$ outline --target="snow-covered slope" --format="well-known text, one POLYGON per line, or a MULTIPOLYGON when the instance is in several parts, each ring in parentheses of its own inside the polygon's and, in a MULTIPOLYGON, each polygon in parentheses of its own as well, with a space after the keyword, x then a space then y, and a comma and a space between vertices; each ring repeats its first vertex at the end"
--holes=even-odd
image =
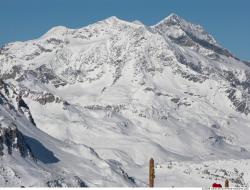
POLYGON ((60 141, 39 130, 35 125, 26 118, 27 109, 19 105, 17 110, 15 107, 15 99, 14 99, 16 92, 6 84, 4 84, 0 96, 0 111, 1 115, 0 122, 0 152, 1 156, 0 175, 0 180, 1 186, 39 186, 60 187, 77 186, 81 187, 92 186, 135 186, 133 178, 129 177, 122 167, 114 162, 104 160, 92 148, 82 144, 78 144, 70 141, 66 142, 60 141), (9 94, 10 99, 7 98, 9 94), (13 104, 9 103, 13 101, 13 104))
MULTIPOLYGON (((22 169, 21 176, 26 172, 26 165, 20 163, 27 162, 34 168, 30 173, 35 179, 33 184, 21 179, 22 185, 53 185, 64 184, 70 186, 78 186, 82 183, 87 186, 147 186, 147 162, 152 156, 159 165, 166 165, 171 161, 202 165, 204 161, 216 163, 220 160, 243 160, 248 163, 250 158, 249 121, 250 65, 240 60, 227 50, 219 45, 201 26, 190 23, 174 14, 153 26, 146 26, 137 21, 131 23, 113 17, 79 29, 70 29, 61 26, 53 28, 38 39, 7 44, 0 50, 0 73, 3 84, 2 93, 9 105, 14 107, 15 112, 11 112, 2 105, 1 114, 8 119, 16 115, 22 115, 15 120, 18 124, 9 119, 26 138, 25 143, 34 152, 29 142, 41 145, 36 150, 44 149, 45 153, 38 153, 38 162, 16 155, 22 169), (48 154, 55 159, 53 163, 39 162, 39 157, 48 154), (13 92, 6 96, 6 88, 13 92), (53 181, 48 182, 52 177, 53 181)), ((209 179, 205 184, 202 175, 195 174, 196 182, 187 185, 208 185, 214 178, 209 179)), ((159 185, 172 186, 170 182, 159 182, 159 185)), ((11 163, 11 156, 7 154, 5 161, 11 163)), ((186 185, 183 181, 174 186, 186 185)), ((15 171, 16 169, 7 164, 10 170, 15 171)), ((235 179, 233 174, 230 179, 233 184, 235 179)), ((247 185, 250 181, 245 181, 243 185, 247 185)), ((14 185, 7 182, 2 185, 14 185)))

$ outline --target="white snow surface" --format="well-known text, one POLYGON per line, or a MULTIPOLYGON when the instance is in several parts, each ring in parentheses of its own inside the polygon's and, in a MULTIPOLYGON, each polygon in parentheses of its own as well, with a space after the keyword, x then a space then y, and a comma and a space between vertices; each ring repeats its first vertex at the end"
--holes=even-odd
MULTIPOLYGON (((132 23, 113 17, 79 29, 71 29, 61 26, 53 28, 41 37, 30 41, 9 43, 0 50, 0 76, 9 84, 13 85, 17 93, 21 93, 37 126, 32 125, 25 116, 0 105, 0 122, 7 118, 15 123, 20 131, 29 139, 28 143, 37 145, 38 162, 28 158, 24 158, 17 154, 0 157, 0 186, 43 186, 60 184, 62 186, 79 186, 79 178, 88 186, 147 186, 148 174, 148 161, 152 156, 156 163, 156 186, 186 186, 207 187, 217 181, 221 183, 227 178, 233 186, 248 186, 250 182, 250 137, 249 95, 250 89, 250 67, 221 47, 201 26, 190 23, 173 14, 154 26, 146 26, 137 21, 132 23), (233 95, 229 97, 229 90, 234 90, 233 95), (49 151, 51 156, 43 158, 49 151), (51 102, 49 95, 55 97, 51 102)), ((3 122, 2 127, 9 125, 3 122)))

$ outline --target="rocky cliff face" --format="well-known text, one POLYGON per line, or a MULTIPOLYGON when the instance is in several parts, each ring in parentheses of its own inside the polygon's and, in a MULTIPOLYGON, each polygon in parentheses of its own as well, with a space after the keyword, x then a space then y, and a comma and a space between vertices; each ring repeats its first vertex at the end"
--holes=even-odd
POLYGON ((14 116, 14 115, 18 114, 19 110, 20 114, 24 114, 23 110, 22 112, 22 106, 28 114, 28 118, 31 123, 35 124, 27 106, 21 97, 19 96, 20 99, 16 99, 15 96, 18 97, 17 93, 11 89, 9 85, 7 84, 2 80, 0 80, 0 105, 4 108, 13 112, 13 118, 9 118, 5 116, 1 113, 0 118, 0 155, 3 156, 7 154, 12 155, 14 151, 19 153, 21 157, 30 157, 34 159, 35 159, 30 148, 27 144, 25 138, 25 137, 18 129, 16 123, 18 118, 14 116), (16 108, 14 104, 12 103, 16 102, 16 108), (22 104, 21 106, 20 102, 21 100, 22 104))
POLYGON ((17 152, 23 157, 31 157, 35 159, 30 148, 26 143, 25 138, 21 132, 17 129, 16 125, 7 119, 5 118, 1 118, 0 125, 0 156, 3 156, 7 154, 11 155, 14 153, 12 152, 17 152))

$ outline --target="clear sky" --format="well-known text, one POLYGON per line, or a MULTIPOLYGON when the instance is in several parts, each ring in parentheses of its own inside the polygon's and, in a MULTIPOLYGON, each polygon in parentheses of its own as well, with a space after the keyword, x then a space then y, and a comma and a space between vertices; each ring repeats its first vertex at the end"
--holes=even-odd
POLYGON ((54 26, 61 25, 72 28, 78 28, 106 18, 110 16, 117 16, 118 18, 130 21, 139 20, 147 25, 151 25, 155 24, 167 16, 171 13, 175 13, 187 20, 202 25, 209 33, 213 35, 218 42, 238 57, 244 60, 250 60, 250 0, 0 0, 0 44, 1 46, 8 42, 21 41, 37 38, 54 26))

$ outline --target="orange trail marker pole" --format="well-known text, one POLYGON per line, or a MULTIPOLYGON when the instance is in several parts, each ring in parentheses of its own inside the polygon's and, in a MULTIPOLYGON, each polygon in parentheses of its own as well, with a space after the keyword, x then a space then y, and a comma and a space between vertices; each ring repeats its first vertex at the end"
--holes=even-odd
POLYGON ((151 158, 149 164, 149 187, 154 187, 154 180, 155 176, 154 171, 154 162, 153 158, 151 158))

